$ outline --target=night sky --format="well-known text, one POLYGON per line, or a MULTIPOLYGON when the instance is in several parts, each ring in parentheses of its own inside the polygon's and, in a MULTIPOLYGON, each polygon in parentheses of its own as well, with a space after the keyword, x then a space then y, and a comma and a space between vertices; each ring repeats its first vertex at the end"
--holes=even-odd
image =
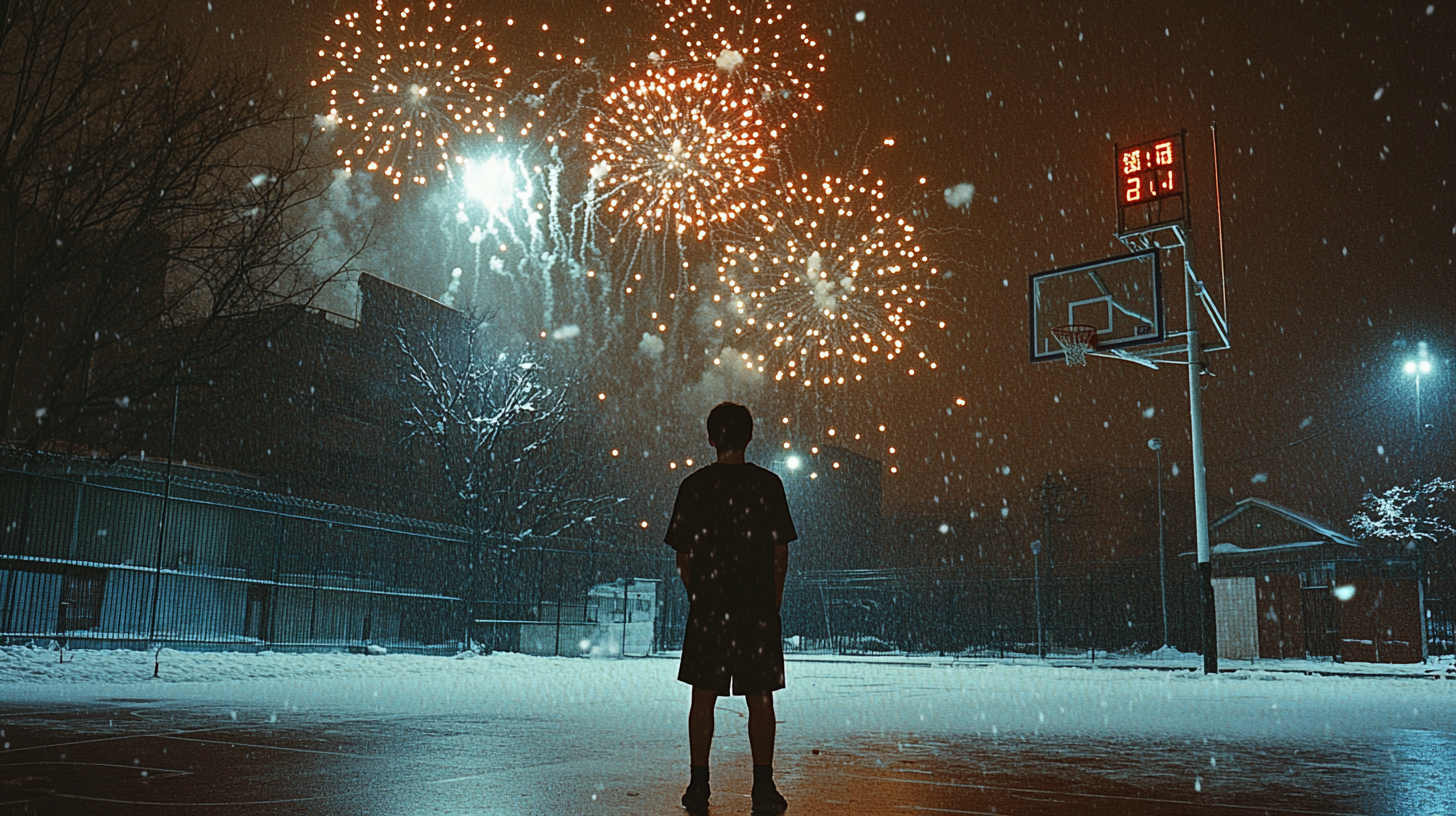
MULTIPOLYGON (((861 162, 908 193, 912 215, 947 271, 934 308, 950 322, 947 334, 926 340, 940 369, 879 384, 841 402, 836 420, 867 435, 849 446, 887 462, 885 511, 961 514, 1008 506, 1013 522, 1033 517, 1035 485, 1049 472, 1110 474, 1130 489, 1146 489, 1153 475, 1148 437, 1164 438, 1169 490, 1191 492, 1186 369, 1094 359, 1084 368, 1027 362, 1027 280, 1035 272, 1116 255, 1113 148, 1186 130, 1195 269, 1228 309, 1233 348, 1210 356, 1203 403, 1211 505, 1215 516, 1241 497, 1258 496, 1339 522, 1351 516, 1362 494, 1417 477, 1414 382, 1400 368, 1426 342, 1436 370, 1422 380, 1426 475, 1454 475, 1453 329, 1456 325, 1456 111, 1456 6, 1449 2, 1372 5, 1364 2, 1120 3, 1113 11, 1081 4, 1013 2, 940 3, 872 0, 856 4, 796 3, 790 15, 815 29, 826 59, 814 94, 825 110, 789 144, 789 154, 852 169, 861 162), (1227 278, 1220 276, 1210 125, 1217 123, 1227 278), (941 191, 963 182, 975 185, 974 201, 961 210, 946 205, 941 191)), ((176 2, 175 23, 215 57, 258 60, 304 86, 321 71, 315 52, 335 15, 368 7, 344 2, 176 2)), ((623 0, 608 14, 601 3, 465 1, 464 8, 488 17, 519 16, 523 31, 546 21, 556 37, 587 36, 589 56, 621 79, 644 54, 659 11, 644 0, 623 0)), ((439 298, 448 279, 397 242, 375 260, 397 281, 439 298)), ((648 464, 667 486, 677 481, 664 462, 710 453, 687 445, 694 434, 656 445, 648 464)), ((1169 324, 1182 326, 1182 290, 1174 265, 1164 263, 1169 324)), ((662 410, 659 403, 622 389, 611 396, 631 416, 662 410)), ((827 440, 806 430, 796 444, 827 440)), ((781 441, 761 430, 765 447, 781 441)), ((398 231, 398 215, 380 219, 398 231)))

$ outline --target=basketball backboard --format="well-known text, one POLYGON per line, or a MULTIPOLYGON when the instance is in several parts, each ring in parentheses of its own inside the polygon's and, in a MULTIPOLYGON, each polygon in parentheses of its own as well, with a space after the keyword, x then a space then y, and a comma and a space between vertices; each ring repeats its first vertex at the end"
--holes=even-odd
POLYGON ((1052 333, 1052 328, 1074 324, 1091 326, 1097 329, 1096 349, 1105 350, 1164 342, 1165 326, 1158 250, 1154 249, 1035 274, 1030 277, 1030 346, 1032 363, 1064 359, 1064 351, 1052 333))

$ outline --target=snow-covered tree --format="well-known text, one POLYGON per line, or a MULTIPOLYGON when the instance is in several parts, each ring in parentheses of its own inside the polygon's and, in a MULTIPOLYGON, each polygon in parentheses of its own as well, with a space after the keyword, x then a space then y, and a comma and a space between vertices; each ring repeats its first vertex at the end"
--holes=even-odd
POLYGON ((552 372, 549 359, 537 349, 488 351, 485 346, 482 320, 464 317, 456 327, 422 335, 397 331, 397 347, 404 358, 404 377, 409 389, 406 438, 424 440, 434 451, 457 503, 459 517, 478 542, 510 547, 527 540, 590 534, 614 524, 613 510, 624 500, 610 493, 601 477, 601 445, 593 445, 590 431, 573 402, 573 382, 552 372))
POLYGON ((1456 527, 1443 514, 1447 500, 1456 492, 1456 480, 1439 478, 1416 482, 1409 486, 1397 485, 1378 495, 1368 491, 1363 500, 1361 509, 1348 521, 1353 531, 1364 537, 1414 542, 1436 543, 1439 535, 1456 533, 1456 527))

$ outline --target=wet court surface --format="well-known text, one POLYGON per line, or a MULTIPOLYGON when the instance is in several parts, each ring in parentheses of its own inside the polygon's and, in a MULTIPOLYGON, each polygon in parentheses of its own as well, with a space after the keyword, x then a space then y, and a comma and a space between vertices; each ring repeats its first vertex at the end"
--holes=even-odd
MULTIPOLYGON (((628 721, 604 729, 599 718, 574 724, 569 717, 341 716, 310 714, 280 717, 275 709, 253 710, 120 698, 84 705, 43 707, 0 704, 5 750, 0 755, 0 813, 71 814, 479 814, 681 814, 677 800, 686 777, 680 742, 628 721)), ((1306 743, 1194 739, 1163 741, 1069 739, 1065 736, 936 738, 887 733, 815 741, 783 724, 776 772, 793 814, 963 813, 980 814, 1454 814, 1456 805, 1456 735, 1442 730, 1398 729, 1306 743)), ((748 814, 749 763, 738 714, 726 710, 719 721, 713 768, 713 814, 748 814)))

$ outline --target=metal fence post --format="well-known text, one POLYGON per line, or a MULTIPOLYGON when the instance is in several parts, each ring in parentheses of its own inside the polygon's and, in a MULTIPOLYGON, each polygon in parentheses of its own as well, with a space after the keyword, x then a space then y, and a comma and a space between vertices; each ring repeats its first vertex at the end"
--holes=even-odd
POLYGON ((155 561, 155 576, 149 630, 149 640, 155 640, 162 573, 163 548, 167 530, 173 463, 175 456, 175 443, 180 392, 180 378, 181 360, 174 371, 174 395, 169 436, 169 445, 158 531, 155 561))

